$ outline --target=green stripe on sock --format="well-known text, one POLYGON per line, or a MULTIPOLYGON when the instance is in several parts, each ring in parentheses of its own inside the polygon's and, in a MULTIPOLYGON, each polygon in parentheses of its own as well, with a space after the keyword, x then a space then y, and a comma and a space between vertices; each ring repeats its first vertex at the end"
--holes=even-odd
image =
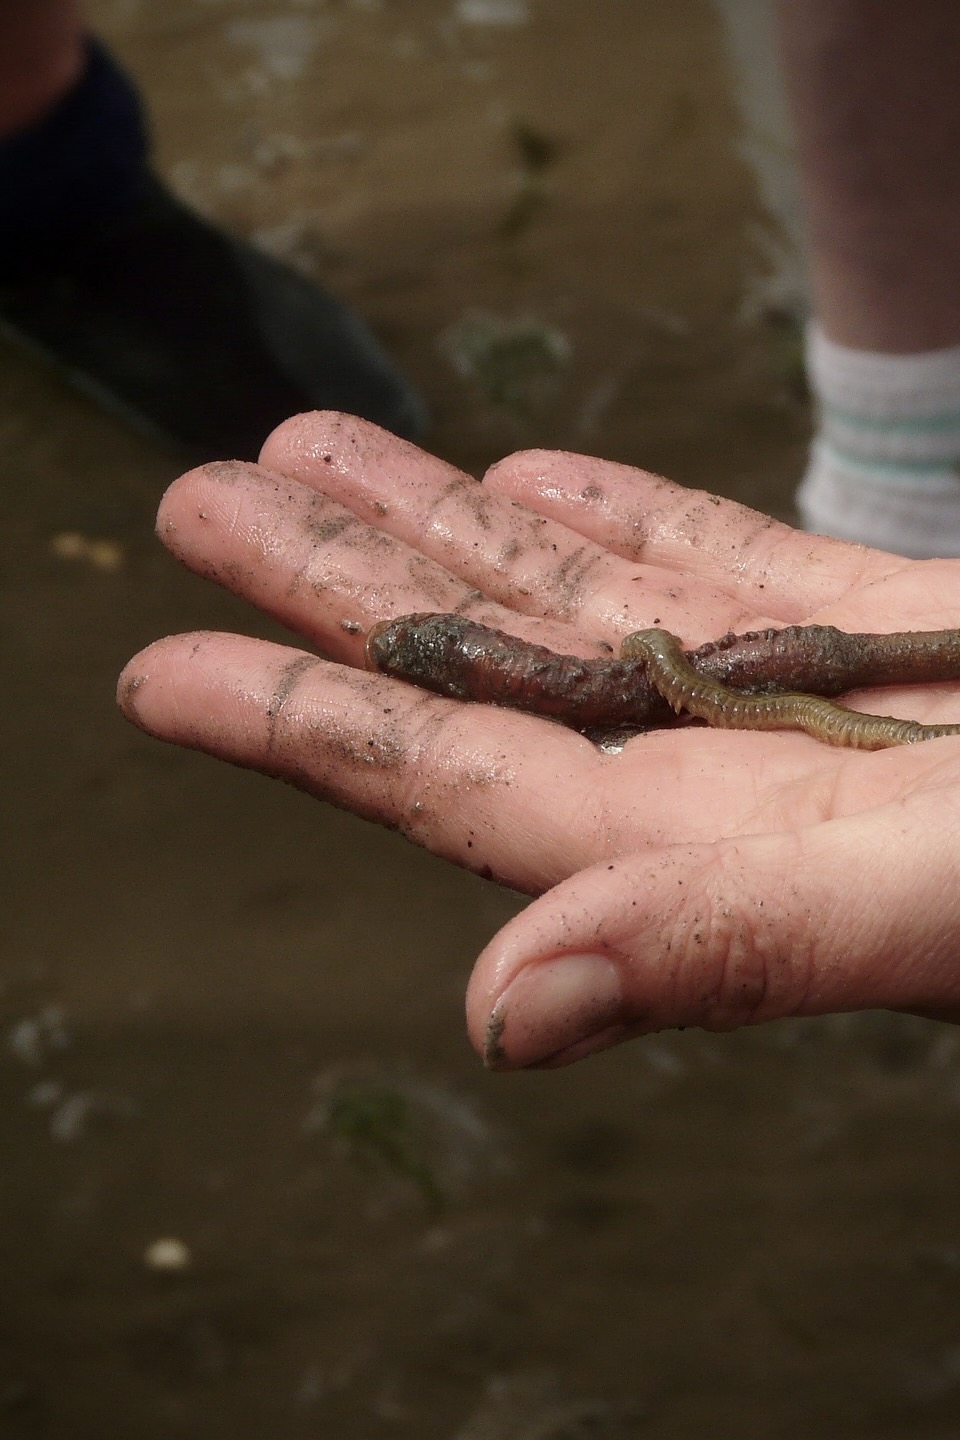
POLYGON ((938 433, 955 429, 960 441, 960 409, 946 411, 928 416, 912 417, 867 416, 846 410, 841 407, 826 401, 821 401, 821 412, 826 422, 833 419, 857 429, 878 431, 888 433, 911 434, 938 433))
POLYGON ((834 463, 867 478, 875 475, 878 479, 891 481, 900 480, 909 485, 919 480, 922 484, 938 477, 949 486, 960 485, 960 459, 954 463, 940 459, 927 461, 923 460, 905 462, 868 459, 850 452, 821 436, 818 440, 817 447, 823 458, 829 463, 834 463))

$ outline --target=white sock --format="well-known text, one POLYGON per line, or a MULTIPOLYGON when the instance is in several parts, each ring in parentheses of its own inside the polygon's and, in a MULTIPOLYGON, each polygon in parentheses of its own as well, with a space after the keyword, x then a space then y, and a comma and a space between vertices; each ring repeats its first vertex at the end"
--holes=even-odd
POLYGON ((818 424, 805 477, 796 495, 805 529, 854 541, 914 558, 960 557, 960 346, 913 355, 889 355, 848 349, 829 340, 815 324, 807 333, 807 363, 811 386, 819 407, 818 424))

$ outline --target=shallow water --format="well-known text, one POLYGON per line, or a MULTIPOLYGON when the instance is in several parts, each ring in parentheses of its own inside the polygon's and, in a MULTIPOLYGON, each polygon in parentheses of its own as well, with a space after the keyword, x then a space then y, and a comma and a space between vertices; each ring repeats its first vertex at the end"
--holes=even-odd
MULTIPOLYGON (((141 738, 115 714, 112 684, 124 659, 157 634, 203 625, 274 632, 238 602, 180 571, 152 540, 152 511, 177 462, 124 432, 35 362, 0 348, 0 422, 7 517, 7 852, 1 997, 4 1183, 0 1197, 0 1434, 18 1440, 100 1440, 104 1435, 445 1440, 578 1440, 582 1437, 954 1437, 960 1422, 960 1222, 956 1205, 960 1032, 889 1015, 783 1025, 740 1036, 656 1036, 564 1072, 497 1077, 483 1073, 463 1037, 462 992, 473 956, 515 905, 512 897, 285 788, 141 738)), ((795 318, 780 311, 767 219, 743 163, 716 17, 707 5, 568 0, 512 5, 204 0, 97 0, 90 13, 150 94, 162 168, 193 202, 323 277, 363 311, 430 399, 437 419, 431 445, 474 472, 515 445, 546 444, 601 451, 788 515, 808 422, 796 365, 795 318), (505 351, 518 332, 543 342, 505 351)))

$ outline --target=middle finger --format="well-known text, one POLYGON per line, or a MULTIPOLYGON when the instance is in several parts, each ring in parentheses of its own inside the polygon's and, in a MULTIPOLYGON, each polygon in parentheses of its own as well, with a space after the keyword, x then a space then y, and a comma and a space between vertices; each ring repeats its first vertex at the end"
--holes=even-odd
POLYGON ((767 622, 731 592, 703 579, 618 555, 599 542, 484 485, 445 462, 357 418, 323 412, 297 416, 276 430, 265 446, 260 461, 338 500, 361 518, 413 546, 465 582, 517 612, 561 619, 616 644, 629 631, 658 623, 690 642, 698 642, 731 629, 754 627, 767 622))

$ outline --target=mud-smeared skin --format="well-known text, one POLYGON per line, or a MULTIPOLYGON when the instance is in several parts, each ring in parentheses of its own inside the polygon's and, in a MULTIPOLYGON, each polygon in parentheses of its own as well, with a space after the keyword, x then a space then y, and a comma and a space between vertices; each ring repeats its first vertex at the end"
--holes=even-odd
POLYGON ((770 730, 799 729, 827 744, 872 750, 960 734, 960 724, 928 725, 852 711, 818 695, 791 692, 761 695, 746 695, 701 675, 687 659, 676 637, 661 629, 648 629, 629 636, 630 653, 646 662, 648 676, 676 713, 686 712, 718 728, 770 730))
POLYGON ((865 686, 960 680, 960 630, 851 635, 829 626, 798 626, 727 636, 686 653, 665 630, 641 631, 624 639, 619 657, 607 660, 564 656, 453 614, 414 614, 373 626, 366 641, 367 664, 374 669, 451 697, 497 704, 555 718, 575 728, 662 725, 679 709, 729 728, 800 728, 828 743, 871 749, 960 733, 960 726, 933 726, 864 715, 828 704, 824 698, 865 686), (675 704, 682 691, 693 699, 675 704), (709 692, 693 692, 709 681, 709 692))

